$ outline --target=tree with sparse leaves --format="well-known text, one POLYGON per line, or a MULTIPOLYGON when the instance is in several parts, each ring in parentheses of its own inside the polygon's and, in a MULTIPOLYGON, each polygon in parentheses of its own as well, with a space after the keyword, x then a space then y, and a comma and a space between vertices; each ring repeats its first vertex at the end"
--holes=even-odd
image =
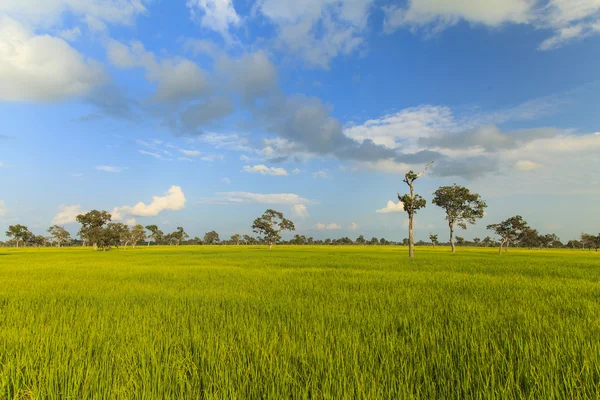
POLYGON ((10 238, 14 238, 16 244, 16 248, 18 248, 21 241, 25 241, 32 235, 27 226, 19 224, 15 225, 10 225, 6 232, 6 236, 10 238))
POLYGON ((235 234, 231 236, 231 240, 235 245, 239 245, 241 240, 241 235, 239 234, 235 234))
POLYGON ((428 163, 423 171, 417 174, 411 170, 405 174, 405 179, 403 180, 409 187, 409 193, 401 196, 398 192, 398 199, 402 202, 404 210, 408 214, 409 222, 409 257, 414 258, 414 239, 413 230, 414 216, 418 210, 426 207, 426 200, 421 196, 414 193, 414 182, 423 175, 433 162, 433 161, 428 163))
POLYGON ((183 230, 185 229, 181 227, 177 227, 176 231, 175 231, 170 234, 170 238, 172 242, 174 242, 176 246, 179 246, 182 241, 186 240, 190 236, 183 230))
POLYGON ((155 245, 161 243, 164 237, 164 233, 156 226, 158 225, 149 225, 144 228, 150 232, 150 235, 148 235, 148 246, 150 246, 150 239, 154 241, 155 245))
MULTIPOLYGON (((133 248, 135 248, 138 242, 142 242, 146 239, 146 235, 144 226, 140 224, 137 224, 131 228, 128 238, 133 248)), ((127 246, 127 243, 125 243, 125 250, 127 246)))
POLYGON ((61 247, 62 243, 68 242, 72 239, 70 234, 64 227, 56 225, 52 225, 48 230, 53 239, 57 244, 58 247, 61 247))
POLYGON ((503 246, 506 245, 506 251, 508 251, 508 247, 510 242, 515 242, 528 227, 527 222, 519 215, 517 215, 508 219, 497 224, 491 224, 487 226, 487 229, 492 231, 501 237, 499 249, 499 254, 501 254, 503 246))
POLYGON ((253 223, 252 228, 255 233, 263 235, 263 239, 268 245, 270 250, 281 238, 281 233, 284 231, 294 231, 295 229, 293 222, 285 218, 282 213, 271 209, 267 209, 260 218, 255 219, 253 223))
POLYGON ((436 234, 431 234, 430 232, 429 237, 429 238, 432 244, 432 245, 434 249, 438 241, 438 235, 436 234))
POLYGON ((444 209, 446 213, 446 218, 450 231, 450 241, 452 252, 455 252, 454 235, 454 227, 458 226, 463 229, 467 229, 467 224, 475 224, 477 219, 481 219, 484 215, 484 209, 488 206, 481 198, 479 194, 469 192, 471 191, 467 188, 455 184, 451 186, 442 186, 435 191, 432 203, 444 209))

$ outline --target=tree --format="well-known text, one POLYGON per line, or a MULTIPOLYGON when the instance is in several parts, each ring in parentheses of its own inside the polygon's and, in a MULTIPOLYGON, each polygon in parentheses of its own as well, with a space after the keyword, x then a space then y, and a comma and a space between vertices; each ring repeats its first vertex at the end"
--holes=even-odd
POLYGON ((473 239, 473 243, 474 243, 477 248, 481 242, 481 239, 477 237, 473 239))
POLYGON ((179 246, 180 243, 186 239, 190 237, 189 236, 184 230, 185 229, 181 227, 177 227, 176 231, 175 231, 170 234, 171 236, 171 240, 174 241, 176 246, 179 246))
POLYGON ((522 247, 526 247, 530 249, 534 247, 538 247, 541 245, 540 236, 537 230, 529 227, 525 227, 527 228, 523 229, 518 238, 519 245, 522 247))
MULTIPOLYGON (((149 225, 144 228, 150 232, 151 232, 149 236, 148 234, 148 239, 152 239, 155 243, 156 244, 158 244, 163 240, 164 234, 157 226, 158 225, 149 225)), ((150 246, 150 240, 148 240, 148 246, 150 246)))
POLYGON ((205 233, 204 238, 204 243, 211 245, 216 244, 220 241, 219 234, 215 231, 213 229, 213 231, 205 233))
MULTIPOLYGON (((144 226, 140 224, 137 224, 131 228, 129 235, 129 240, 131 243, 133 248, 135 248, 137 243, 146 240, 146 235, 144 226)), ((127 246, 127 242, 125 245, 125 250, 127 246)))
POLYGON ((479 194, 469 192, 471 191, 467 188, 455 184, 451 186, 442 186, 435 191, 432 203, 444 209, 446 213, 446 218, 450 231, 450 243, 452 248, 452 252, 455 252, 454 237, 454 229, 456 225, 463 229, 467 229, 467 224, 475 224, 477 219, 481 219, 484 215, 484 209, 488 206, 481 198, 479 194))
POLYGON ((582 249, 584 249, 587 247, 590 252, 593 247, 597 251, 600 246, 600 242, 596 236, 591 234, 583 233, 581 235, 581 239, 582 249))
POLYGON ((488 236, 487 236, 482 240, 482 244, 486 247, 487 247, 493 244, 493 240, 488 236))
POLYGON ((457 245, 462 246, 465 244, 465 239, 462 237, 457 236, 456 239, 457 245))
POLYGON ((375 237, 374 237, 370 239, 368 243, 370 245, 377 245, 379 244, 379 240, 375 237))
POLYGON ((293 222, 285 218, 282 213, 271 209, 267 209, 260 218, 255 219, 252 226, 253 231, 258 234, 263 235, 263 238, 268 245, 270 250, 281 238, 281 232, 286 231, 294 231, 295 229, 293 222))
POLYGON ((19 224, 14 225, 10 225, 6 232, 6 236, 10 238, 14 238, 16 244, 16 248, 20 247, 19 246, 19 242, 27 240, 32 234, 26 226, 19 224))
POLYGON ((242 235, 235 233, 237 234, 235 234, 231 236, 231 240, 234 244, 238 245, 240 244, 241 236, 242 235))
POLYGON ((56 225, 52 225, 48 230, 54 240, 57 244, 58 247, 61 247, 61 243, 70 241, 71 240, 71 236, 70 234, 64 227, 56 225))
POLYGON ((365 245, 366 243, 366 241, 363 235, 360 235, 355 241, 356 244, 359 245, 365 245))
POLYGON ((487 226, 487 229, 492 231, 501 237, 500 245, 499 250, 499 254, 501 254, 503 245, 506 244, 506 251, 508 251, 508 246, 511 241, 516 241, 520 236, 524 230, 528 228, 527 223, 519 214, 497 224, 491 224, 487 226))
POLYGON ((398 198, 403 204, 404 211, 407 212, 409 220, 409 257, 414 259, 414 241, 413 230, 414 216, 418 210, 426 207, 426 200, 419 195, 414 193, 414 183, 418 178, 422 176, 433 162, 433 161, 428 163, 423 171, 417 174, 411 170, 405 174, 405 179, 403 180, 409 187, 409 193, 401 196, 398 192, 398 198))
POLYGON ((105 231, 105 237, 104 244, 110 248, 112 246, 119 247, 119 244, 123 244, 126 247, 130 240, 130 231, 129 227, 125 224, 120 222, 111 222, 106 225, 105 231))
POLYGON ((438 235, 436 234, 431 234, 430 232, 429 237, 429 238, 432 244, 433 248, 435 248, 435 246, 438 241, 438 235))
POLYGON ((104 225, 111 221, 111 216, 108 212, 104 211, 93 210, 85 214, 81 214, 76 217, 76 220, 82 225, 78 233, 78 234, 83 240, 93 244, 94 250, 97 250, 99 244, 103 244, 106 237, 104 230, 104 225))

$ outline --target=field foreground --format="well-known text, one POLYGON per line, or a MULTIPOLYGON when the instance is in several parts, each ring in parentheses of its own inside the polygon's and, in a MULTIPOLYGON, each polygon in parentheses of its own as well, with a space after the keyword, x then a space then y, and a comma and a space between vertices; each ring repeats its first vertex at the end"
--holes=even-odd
POLYGON ((271 251, 259 247, 207 246, 199 247, 156 247, 100 252, 83 249, 0 250, 0 399, 97 399, 292 398, 371 399, 380 398, 491 399, 495 398, 572 399, 600 398, 600 254, 573 250, 533 251, 514 250, 499 257, 495 249, 460 249, 453 256, 448 249, 417 249, 417 259, 409 260, 403 247, 276 247, 271 251))

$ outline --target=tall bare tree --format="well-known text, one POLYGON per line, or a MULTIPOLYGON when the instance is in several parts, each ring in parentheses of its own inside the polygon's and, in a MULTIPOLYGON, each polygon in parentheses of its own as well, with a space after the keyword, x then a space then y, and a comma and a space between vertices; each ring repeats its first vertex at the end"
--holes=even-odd
POLYGON ((401 196, 398 192, 398 198, 403 204, 403 209, 407 212, 409 220, 409 257, 414 259, 414 239, 413 230, 414 216, 418 210, 426 207, 426 200, 421 196, 414 193, 414 182, 423 175, 433 162, 434 161, 430 161, 422 172, 417 174, 411 170, 405 174, 405 179, 403 180, 409 187, 409 193, 401 196))

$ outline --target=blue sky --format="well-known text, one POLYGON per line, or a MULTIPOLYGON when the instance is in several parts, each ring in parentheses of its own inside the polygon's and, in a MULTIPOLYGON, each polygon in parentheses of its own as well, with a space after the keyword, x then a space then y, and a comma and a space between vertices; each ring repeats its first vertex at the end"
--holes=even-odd
MULTIPOLYGON (((433 167, 417 183, 417 190, 430 202, 434 190, 441 185, 464 184, 482 195, 489 205, 485 218, 459 235, 469 238, 486 236, 485 226, 519 213, 540 232, 555 232, 565 241, 584 231, 600 231, 597 202, 600 191, 600 4, 597 0, 417 0, 393 2, 365 0, 263 0, 259 1, 213 0, 164 1, 156 0, 4 0, 0 6, 0 144, 0 233, 13 223, 27 224, 37 234, 56 222, 76 233, 75 215, 91 209, 105 209, 126 223, 158 224, 167 232, 182 224, 193 237, 215 229, 225 238, 234 233, 250 233, 251 221, 267 208, 276 208, 295 221, 298 233, 317 238, 364 235, 400 240, 406 236, 406 215, 394 205, 397 192, 406 192, 402 174, 434 160, 433 167)), ((426 239, 430 232, 448 236, 442 211, 431 204, 417 218, 416 239, 426 239)))

